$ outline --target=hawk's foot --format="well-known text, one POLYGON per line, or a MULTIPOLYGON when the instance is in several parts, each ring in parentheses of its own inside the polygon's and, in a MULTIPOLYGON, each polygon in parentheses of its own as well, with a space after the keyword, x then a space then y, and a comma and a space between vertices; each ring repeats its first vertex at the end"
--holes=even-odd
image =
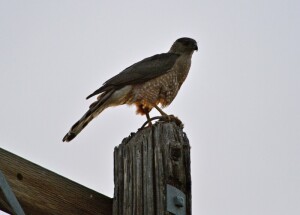
POLYGON ((175 122, 177 126, 180 126, 178 127, 183 128, 184 126, 181 120, 177 117, 173 115, 164 115, 162 116, 158 116, 150 118, 141 126, 142 127, 137 130, 139 130, 144 129, 147 125, 147 127, 151 127, 152 125, 152 121, 157 120, 167 122, 175 122))
POLYGON ((154 120, 160 119, 161 117, 162 116, 158 116, 150 118, 137 130, 141 130, 145 128, 146 126, 147 124, 148 126, 147 127, 151 127, 153 125, 152 122, 154 120))
POLYGON ((175 122, 177 126, 181 127, 182 129, 184 126, 181 120, 177 117, 173 115, 163 115, 159 121, 171 122, 175 122))

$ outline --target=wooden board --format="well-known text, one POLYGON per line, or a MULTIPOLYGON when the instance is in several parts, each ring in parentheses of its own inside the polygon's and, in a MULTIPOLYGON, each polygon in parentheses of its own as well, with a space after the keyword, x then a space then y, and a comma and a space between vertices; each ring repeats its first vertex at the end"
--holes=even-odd
MULTIPOLYGON (((0 148, 0 169, 5 176, 9 184, 20 203, 26 215, 112 215, 112 199, 104 195, 83 186, 31 162, 0 148)), ((0 210, 10 213, 10 209, 4 200, 3 193, 0 192, 0 210)))

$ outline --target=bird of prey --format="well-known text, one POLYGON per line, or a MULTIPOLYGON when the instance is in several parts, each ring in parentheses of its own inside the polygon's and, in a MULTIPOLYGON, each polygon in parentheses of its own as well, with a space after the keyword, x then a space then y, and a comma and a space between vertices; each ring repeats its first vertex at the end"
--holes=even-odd
POLYGON ((134 104, 137 108, 137 114, 146 115, 148 122, 152 123, 149 114, 152 108, 154 108, 158 110, 162 116, 169 117, 158 106, 160 104, 162 108, 168 106, 173 101, 186 78, 190 69, 192 54, 198 50, 197 42, 193 39, 185 37, 176 40, 167 53, 158 54, 144 59, 134 64, 108 80, 98 89, 87 97, 88 99, 98 94, 97 100, 90 105, 89 109, 71 128, 68 133, 64 136, 63 141, 69 142, 74 138, 86 127, 88 123, 101 113, 105 108, 126 104, 130 105, 134 104))

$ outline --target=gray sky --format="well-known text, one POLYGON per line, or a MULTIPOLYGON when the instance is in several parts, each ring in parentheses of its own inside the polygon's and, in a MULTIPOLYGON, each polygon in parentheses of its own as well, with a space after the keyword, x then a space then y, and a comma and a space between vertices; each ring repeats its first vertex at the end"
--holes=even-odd
MULTIPOLYGON (((70 0, 32 1, 1 1, 0 3, 0 95, 1 99, 0 124, 0 147, 8 150, 108 196, 113 196, 113 149, 124 138, 141 126, 146 118, 135 115, 135 107, 122 106, 106 110, 70 143, 62 143, 61 139, 69 129, 84 113, 91 102, 84 99, 106 80, 137 61, 149 56, 167 51, 176 39, 185 35, 198 41, 199 51, 194 54, 191 71, 176 99, 165 111, 178 116, 184 123, 192 148, 193 213, 207 215, 300 215, 300 103, 299 99, 300 85, 300 41, 300 1, 294 0, 204 1, 153 1, 149 2, 133 1, 80 1, 70 0)), ((159 114, 153 111, 152 116, 159 114)))

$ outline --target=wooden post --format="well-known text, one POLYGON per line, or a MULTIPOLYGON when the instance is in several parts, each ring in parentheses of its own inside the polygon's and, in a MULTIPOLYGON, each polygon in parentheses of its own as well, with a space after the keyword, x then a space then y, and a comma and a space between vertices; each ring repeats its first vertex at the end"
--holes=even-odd
POLYGON ((190 147, 188 139, 182 129, 172 122, 168 123, 159 122, 151 127, 141 130, 136 133, 132 133, 129 137, 125 138, 119 146, 115 148, 114 155, 114 180, 115 186, 113 202, 113 215, 155 215, 182 214, 191 215, 191 185, 190 162, 190 147), (175 201, 174 197, 170 197, 169 193, 167 194, 167 186, 173 188, 175 187, 185 194, 184 198, 179 199, 179 203, 175 201), (182 212, 170 212, 168 204, 175 204, 175 209, 182 212))

